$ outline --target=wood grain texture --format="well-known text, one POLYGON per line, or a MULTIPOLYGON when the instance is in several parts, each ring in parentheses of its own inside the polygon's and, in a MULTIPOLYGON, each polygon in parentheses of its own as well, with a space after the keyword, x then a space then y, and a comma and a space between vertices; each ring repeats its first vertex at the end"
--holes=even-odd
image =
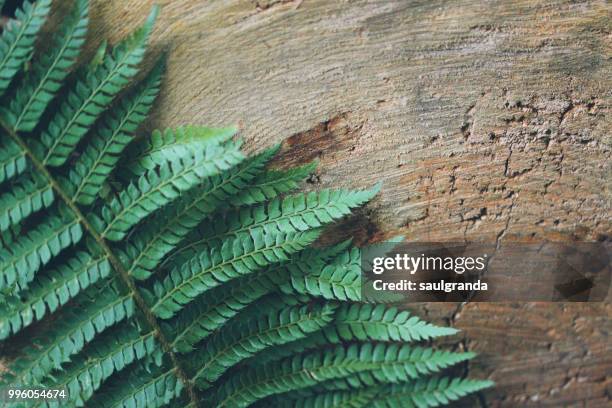
MULTIPOLYGON (((611 127, 610 11, 604 2, 455 2, 407 1, 355 2, 303 1, 297 9, 294 2, 253 3, 248 1, 206 2, 193 0, 165 2, 153 43, 169 51, 169 71, 152 126, 172 126, 187 122, 209 124, 239 123, 251 149, 288 139, 289 162, 304 161, 317 157, 321 159, 320 185, 370 185, 384 179, 384 190, 373 206, 381 230, 406 229, 415 239, 456 238, 479 236, 491 237, 535 234, 539 237, 597 239, 610 232, 610 165, 611 127)), ((142 19, 150 5, 142 0, 101 2, 94 10, 101 24, 94 37, 106 34, 117 40, 142 19)))
MULTIPOLYGON (((250 151, 285 140, 281 165, 297 164, 316 158, 321 162, 319 171, 311 180, 315 186, 366 186, 383 179, 383 191, 366 212, 342 225, 365 241, 403 232, 412 240, 477 240, 526 239, 581 240, 608 239, 611 223, 611 122, 610 9, 605 2, 438 2, 424 1, 336 2, 307 0, 303 2, 189 1, 165 3, 153 43, 169 51, 169 68, 162 98, 150 127, 162 127, 188 123, 214 124, 239 123, 250 151)), ((462 339, 455 347, 479 351, 481 357, 468 368, 474 375, 493 378, 498 388, 463 405, 509 406, 609 406, 612 393, 611 306, 604 304, 425 304, 418 307, 422 315, 463 329, 462 339)), ((104 25, 97 32, 118 39, 147 12, 147 2, 101 1, 95 9, 104 25)))
MULTIPOLYGON (((383 179, 383 191, 361 215, 343 224, 343 231, 355 232, 362 242, 402 233, 412 240, 608 240, 612 224, 611 166, 612 126, 612 40, 609 2, 601 1, 316 1, 165 1, 153 38, 154 54, 169 52, 168 74, 150 128, 190 123, 216 125, 238 123, 251 151, 284 140, 281 166, 320 159, 319 171, 310 179, 312 188, 335 186, 365 187, 383 179)), ((499 386, 463 404, 496 407, 538 406, 601 407, 612 405, 611 303, 592 304, 424 304, 416 307, 422 316, 449 323, 464 331, 456 347, 480 352, 480 356, 468 369, 473 375, 495 379, 499 386)), ((138 0, 98 0, 94 2, 92 42, 103 36, 117 41, 143 19, 153 2, 138 0)))

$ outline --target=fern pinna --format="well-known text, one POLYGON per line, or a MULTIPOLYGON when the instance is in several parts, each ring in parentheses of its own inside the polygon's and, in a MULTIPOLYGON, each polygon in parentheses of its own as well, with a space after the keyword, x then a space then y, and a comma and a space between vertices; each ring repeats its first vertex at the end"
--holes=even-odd
POLYGON ((312 164, 287 170, 266 169, 278 149, 278 145, 250 158, 242 155, 234 130, 187 126, 134 140, 134 133, 147 116, 158 93, 164 65, 160 60, 147 74, 138 74, 158 8, 133 34, 110 49, 103 42, 89 63, 75 67, 88 30, 88 1, 77 0, 52 42, 45 41, 44 51, 34 51, 35 41, 51 9, 51 0, 27 2, 4 27, 0 40, 0 192, 0 340, 6 353, 0 383, 2 387, 67 389, 68 400, 8 401, 13 406, 161 407, 172 406, 424 407, 441 405, 491 385, 486 381, 435 376, 442 369, 474 357, 472 353, 438 351, 412 343, 456 333, 454 329, 434 326, 395 308, 360 301, 360 252, 347 241, 328 248, 310 247, 326 225, 345 216, 375 196, 377 188, 361 191, 327 190, 305 194, 290 192, 314 170, 312 164))

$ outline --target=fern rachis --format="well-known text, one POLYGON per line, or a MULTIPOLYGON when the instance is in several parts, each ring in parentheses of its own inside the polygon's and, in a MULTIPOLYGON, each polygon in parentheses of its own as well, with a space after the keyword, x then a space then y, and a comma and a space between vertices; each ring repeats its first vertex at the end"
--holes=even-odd
POLYGON ((306 193, 291 193, 314 169, 313 163, 286 171, 267 168, 279 146, 252 157, 244 157, 234 128, 181 127, 153 133, 150 138, 134 137, 158 95, 164 67, 163 59, 141 78, 139 72, 157 12, 157 6, 139 29, 111 49, 103 42, 91 62, 71 71, 78 59, 87 32, 89 8, 87 0, 77 0, 49 50, 34 50, 35 39, 51 9, 51 0, 26 3, 0 35, 0 345, 16 351, 4 359, 9 370, 0 374, 0 386, 68 388, 68 401, 37 401, 34 406, 86 406, 119 407, 276 405, 314 407, 343 406, 436 406, 490 386, 490 382, 429 376, 469 358, 474 354, 442 351, 411 344, 456 333, 454 329, 434 326, 395 308, 367 303, 360 295, 359 251, 347 241, 327 248, 312 247, 324 227, 370 201, 380 187, 360 191, 332 190, 306 193))

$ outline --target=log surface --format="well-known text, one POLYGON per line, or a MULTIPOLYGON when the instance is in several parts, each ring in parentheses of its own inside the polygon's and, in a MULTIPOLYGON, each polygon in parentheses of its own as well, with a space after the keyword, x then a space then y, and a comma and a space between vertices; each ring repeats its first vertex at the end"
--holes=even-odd
MULTIPOLYGON (((213 125, 238 124, 251 152, 283 140, 283 153, 278 165, 291 165, 319 158, 320 166, 309 187, 365 187, 384 180, 382 192, 357 218, 343 224, 343 230, 353 232, 363 243, 402 233, 412 240, 558 240, 608 240, 612 222, 611 184, 612 106, 610 7, 606 1, 297 1, 227 1, 165 0, 153 39, 154 54, 168 51, 168 74, 150 128, 173 126, 188 123, 213 125)), ((612 306, 607 302, 595 304, 422 304, 416 308, 422 316, 463 329, 455 347, 481 353, 468 369, 472 375, 494 379, 498 387, 462 404, 469 406, 511 407, 526 406, 604 407, 612 405, 612 306)), ((140 0, 100 0, 93 3, 93 40, 106 36, 115 42, 142 21, 152 3, 140 0)))

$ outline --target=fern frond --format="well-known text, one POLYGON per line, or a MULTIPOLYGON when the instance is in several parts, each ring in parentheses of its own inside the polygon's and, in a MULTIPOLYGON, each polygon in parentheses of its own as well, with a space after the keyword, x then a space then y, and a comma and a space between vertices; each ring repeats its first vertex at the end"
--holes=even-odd
POLYGON ((14 76, 31 57, 37 34, 43 25, 49 12, 50 8, 51 0, 40 0, 34 3, 27 1, 23 3, 22 9, 18 9, 15 14, 16 19, 12 20, 4 27, 0 40, 0 95, 4 94, 14 76))
POLYGON ((390 308, 383 305, 374 305, 359 303, 342 303, 333 321, 320 332, 314 333, 302 339, 276 347, 273 351, 260 353, 252 363, 256 365, 278 360, 288 356, 301 353, 328 345, 340 344, 347 341, 399 341, 410 342, 430 339, 442 336, 453 335, 459 331, 455 329, 435 326, 427 323, 405 311, 400 311, 395 308, 390 308))
POLYGON ((319 330, 332 320, 336 305, 332 304, 311 304, 302 306, 287 307, 279 310, 274 310, 253 320, 248 320, 226 326, 218 332, 206 343, 206 347, 192 355, 187 355, 185 359, 190 359, 195 370, 192 378, 200 388, 207 388, 232 366, 266 348, 286 343, 304 337, 308 334, 319 330))
POLYGON ((262 408, 272 406, 279 408, 367 408, 372 406, 371 403, 381 391, 382 387, 369 387, 367 388, 348 391, 339 391, 325 392, 302 398, 298 397, 295 393, 290 393, 282 394, 267 398, 255 405, 262 408))
POLYGON ((303 263, 297 264, 291 268, 291 280, 287 283, 281 286, 281 290, 285 293, 296 293, 320 297, 332 300, 340 300, 344 301, 349 300, 357 301, 361 300, 361 259, 359 250, 356 247, 341 253, 329 263, 303 263))
POLYGON ((389 344, 373 344, 368 343, 339 346, 331 350, 323 350, 297 356, 247 369, 234 375, 221 385, 217 393, 218 407, 246 405, 271 395, 306 388, 323 381, 346 377, 352 374, 371 372, 376 378, 384 382, 397 382, 406 381, 431 373, 473 357, 474 353, 456 353, 389 344))
POLYGON ((83 152, 70 171, 67 182, 70 187, 72 199, 78 203, 87 205, 93 203, 107 178, 118 162, 124 149, 132 139, 134 133, 140 124, 144 121, 158 94, 164 69, 164 64, 158 63, 136 89, 130 94, 121 99, 117 108, 106 113, 85 147, 83 152))
POLYGON ((407 346, 400 346, 393 342, 389 347, 402 348, 409 350, 401 357, 402 349, 392 352, 398 354, 391 366, 384 364, 374 369, 360 372, 344 377, 324 382, 316 386, 315 393, 325 390, 337 390, 358 389, 382 384, 399 383, 406 383, 429 374, 436 373, 443 369, 475 357, 475 353, 454 353, 446 351, 439 351, 427 348, 417 348, 411 349, 407 346))
MULTIPOLYGON (((285 288, 290 277, 291 273, 308 274, 314 273, 322 268, 329 260, 337 257, 346 250, 350 243, 350 239, 329 247, 323 248, 310 248, 305 250, 293 257, 290 263, 283 264, 277 267, 279 275, 274 282, 275 287, 280 288, 285 288)), ((275 347, 272 352, 265 352, 259 353, 254 361, 250 362, 255 365, 278 360, 291 355, 297 354, 323 346, 338 344, 342 341, 337 332, 333 329, 333 324, 324 330, 295 341, 275 347)), ((300 294, 292 290, 288 290, 280 293, 287 293, 286 299, 289 296, 300 296, 300 294)), ((251 293, 245 290, 245 295, 251 293)), ((271 271, 264 272, 268 274, 273 271, 271 271)), ((226 314, 225 310, 222 315, 226 314)))
POLYGON ((22 356, 9 366, 10 374, 3 379, 6 384, 26 384, 33 385, 38 384, 55 369, 60 370, 63 364, 70 361, 70 357, 80 352, 84 346, 109 327, 132 316, 134 312, 134 302, 130 294, 120 295, 112 287, 108 286, 101 290, 90 290, 83 293, 73 300, 75 307, 65 311, 58 316, 54 326, 47 331, 42 333, 31 342, 35 345, 25 350, 22 356))
POLYGON ((438 407, 449 403, 467 395, 480 391, 493 385, 493 381, 441 377, 434 377, 427 379, 420 379, 413 382, 383 386, 374 386, 346 391, 334 391, 319 393, 301 399, 293 394, 283 394, 262 401, 262 406, 274 406, 280 408, 290 407, 301 408, 338 408, 342 407, 351 408, 367 407, 380 408, 423 408, 438 407))
POLYGON ((176 368, 169 369, 155 366, 148 367, 138 361, 133 365, 131 370, 114 377, 103 387, 99 395, 91 401, 91 406, 105 408, 156 408, 165 406, 181 394, 184 385, 177 377, 176 368))
POLYGON ((28 168, 27 163, 26 154, 15 142, 10 139, 0 130, 0 183, 13 178, 23 173, 28 168))
POLYGON ((282 234, 265 234, 260 230, 254 230, 247 236, 242 236, 205 250, 201 254, 179 268, 173 269, 163 281, 154 283, 156 300, 151 309, 154 314, 163 319, 167 319, 173 316, 197 296, 232 279, 252 273, 265 266, 287 260, 289 255, 301 250, 314 241, 319 235, 321 231, 313 230, 302 233, 282 234))
POLYGON ((4 231, 10 227, 18 224, 33 213, 49 207, 54 201, 54 195, 52 187, 40 177, 33 173, 31 177, 24 177, 12 186, 12 190, 0 195, 0 231, 4 231))
POLYGON ((446 377, 440 378, 434 377, 429 379, 422 379, 413 383, 397 384, 393 384, 383 389, 378 398, 372 401, 372 407, 377 408, 393 408, 408 407, 421 408, 436 407, 447 404, 467 395, 477 392, 495 385, 492 381, 484 380, 477 380, 456 378, 452 379, 446 377))
POLYGON ((257 204, 274 198, 282 194, 298 188, 300 182, 301 182, 314 172, 318 164, 314 161, 305 165, 285 170, 272 170, 265 173, 256 178, 252 183, 238 194, 230 199, 230 203, 234 206, 238 207, 240 206, 257 204))
POLYGON ((232 281, 225 285, 217 287, 207 292, 206 296, 199 297, 185 308, 173 319, 164 323, 163 328, 172 340, 172 345, 178 352, 185 353, 192 351, 195 344, 204 339, 245 308, 271 291, 281 282, 285 279, 286 272, 283 265, 261 271, 232 281))
POLYGON ((140 280, 148 278, 164 257, 178 245, 197 225, 220 206, 229 197, 239 191, 257 174, 262 171, 263 167, 276 152, 278 148, 274 147, 220 174, 208 178, 204 184, 189 191, 175 203, 165 208, 141 228, 129 239, 128 246, 126 250, 127 256, 128 273, 140 280))
MULTIPOLYGON (((311 305, 318 304, 317 300, 306 296, 287 296, 274 291, 261 298, 255 303, 249 305, 228 323, 230 325, 241 325, 258 319, 263 315, 277 313, 281 310, 292 307, 311 305)), ((336 308, 337 304, 333 303, 329 303, 330 307, 336 308)))
POLYGON ((41 320, 46 314, 55 312, 59 306, 64 305, 78 294, 101 279, 106 278, 110 273, 111 267, 107 257, 92 257, 84 252, 77 252, 74 256, 63 263, 56 268, 41 276, 30 285, 29 289, 20 294, 21 301, 14 304, 0 304, 0 341, 28 326, 35 321, 41 320))
POLYGON ((193 236, 188 246, 190 252, 195 254, 215 241, 222 241, 246 233, 251 230, 261 228, 267 233, 274 231, 289 233, 308 230, 321 227, 350 213, 352 209, 364 204, 376 194, 377 189, 360 191, 328 190, 306 194, 299 194, 280 199, 274 199, 265 205, 244 208, 224 214, 205 224, 202 233, 195 240, 193 236))
POLYGON ((85 77, 79 80, 69 93, 56 114, 52 119, 47 129, 41 134, 40 143, 34 143, 32 147, 42 163, 48 166, 60 166, 65 162, 83 136, 95 121, 109 105, 119 91, 125 87, 138 71, 136 67, 141 61, 144 55, 148 38, 158 11, 158 7, 154 7, 145 24, 131 36, 115 47, 112 53, 108 54, 100 65, 95 66, 92 71, 86 73, 85 77))
POLYGON ((133 226, 148 215, 172 201, 178 198, 181 193, 190 189, 210 177, 239 163, 243 158, 242 154, 232 146, 226 148, 219 146, 209 146, 203 151, 197 151, 195 155, 184 157, 182 159, 163 164, 159 169, 152 169, 132 183, 108 204, 101 209, 99 217, 92 218, 92 222, 103 237, 113 241, 121 240, 133 226))
POLYGON ((110 49, 102 38, 91 59, 69 79, 86 37, 89 9, 88 0, 71 0, 72 11, 67 18, 53 17, 59 27, 48 27, 50 41, 36 37, 48 13, 50 0, 28 1, 4 27, 0 39, 0 346, 9 353, 1 358, 0 388, 68 388, 68 401, 36 400, 34 406, 150 407, 321 406, 396 406, 404 400, 419 407, 443 404, 489 384, 424 378, 472 357, 474 353, 454 353, 410 346, 405 343, 453 334, 456 330, 437 327, 392 307, 367 304, 361 300, 361 252, 347 241, 328 247, 313 246, 325 226, 369 201, 381 186, 361 191, 331 190, 288 195, 315 171, 316 162, 292 169, 269 169, 280 144, 247 159, 243 156, 236 128, 178 127, 138 139, 134 134, 149 114, 160 88, 163 65, 158 63, 135 87, 130 84, 137 77, 158 10, 156 5, 140 29, 110 49), (34 53, 34 42, 47 49, 34 53))
POLYGON ((142 334, 133 326, 124 322, 120 326, 115 327, 113 331, 105 333, 90 344, 64 368, 60 375, 54 375, 54 380, 44 382, 45 387, 68 390, 69 400, 60 402, 62 404, 48 402, 42 406, 62 406, 66 403, 73 403, 80 407, 86 402, 108 377, 122 370, 131 363, 153 353, 158 347, 155 341, 153 331, 142 334))
POLYGON ((52 215, 26 234, 15 240, 10 247, 0 248, 0 289, 15 285, 20 290, 24 290, 33 279, 36 272, 64 249, 80 240, 83 234, 82 225, 67 211, 59 211, 58 215, 52 215))
POLYGON ((446 405, 463 397, 490 387, 494 385, 493 381, 442 377, 433 377, 404 383, 384 385, 374 385, 350 390, 315 391, 309 396, 302 398, 293 394, 282 394, 276 397, 267 399, 276 406, 281 407, 288 406, 305 407, 354 406, 345 404, 355 401, 363 402, 367 405, 355 405, 380 408, 426 408, 446 405))
POLYGON ((244 364, 251 366, 257 366, 281 360, 288 357, 303 353, 308 351, 312 351, 316 349, 341 344, 338 337, 330 339, 327 336, 327 331, 320 331, 318 332, 312 333, 305 337, 294 341, 277 346, 272 350, 264 350, 255 356, 247 360, 244 364))
POLYGON ((54 45, 51 52, 34 61, 32 71, 28 72, 23 82, 17 90, 14 97, 11 101, 10 106, 3 116, 9 126, 15 131, 32 131, 35 127, 46 108, 54 98, 78 57, 87 33, 88 17, 88 0, 78 0, 74 11, 66 20, 61 32, 54 40, 54 45))
POLYGON ((375 367, 373 363, 364 359, 360 359, 358 347, 353 347, 346 349, 339 347, 333 350, 320 351, 306 355, 299 355, 279 361, 242 370, 231 377, 216 390, 216 407, 223 407, 247 406, 259 400, 274 394, 297 390, 311 386, 321 381, 345 376, 375 367))
POLYGON ((237 133, 237 129, 233 127, 223 128, 212 128, 200 126, 184 126, 174 129, 167 129, 163 131, 153 130, 151 137, 140 141, 129 149, 129 156, 133 158, 129 163, 121 169, 124 173, 140 176, 168 162, 178 158, 192 156, 195 152, 203 150, 208 146, 222 144, 227 141, 237 133))
POLYGON ((364 341, 368 340, 383 341, 399 341, 408 342, 424 340, 456 334, 458 330, 451 327, 440 327, 425 322, 405 311, 400 311, 394 307, 387 307, 383 305, 361 304, 344 304, 338 311, 333 328, 342 340, 355 340, 364 341))

